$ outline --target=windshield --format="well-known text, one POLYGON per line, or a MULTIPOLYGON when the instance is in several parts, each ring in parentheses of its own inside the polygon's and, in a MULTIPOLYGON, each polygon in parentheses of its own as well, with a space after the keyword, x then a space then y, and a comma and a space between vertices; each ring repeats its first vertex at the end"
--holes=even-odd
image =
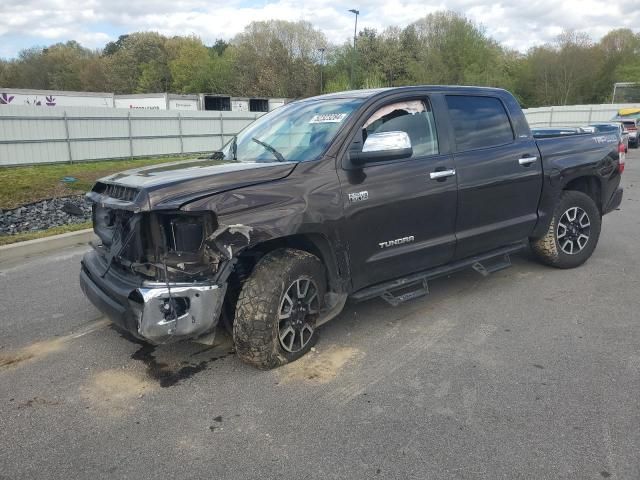
POLYGON ((291 103, 277 109, 259 118, 226 144, 222 151, 225 160, 235 160, 243 162, 275 162, 292 161, 299 162, 317 159, 327 148, 349 115, 362 103, 363 99, 335 99, 331 100, 310 100, 291 103))

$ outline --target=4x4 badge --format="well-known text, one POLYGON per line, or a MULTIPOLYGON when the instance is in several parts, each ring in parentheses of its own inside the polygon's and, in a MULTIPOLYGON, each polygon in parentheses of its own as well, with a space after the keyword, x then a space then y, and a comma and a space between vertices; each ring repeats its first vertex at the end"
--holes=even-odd
POLYGON ((348 193, 348 198, 350 202, 356 202, 361 201, 368 200, 369 196, 369 195, 368 191, 362 191, 360 192, 348 193))

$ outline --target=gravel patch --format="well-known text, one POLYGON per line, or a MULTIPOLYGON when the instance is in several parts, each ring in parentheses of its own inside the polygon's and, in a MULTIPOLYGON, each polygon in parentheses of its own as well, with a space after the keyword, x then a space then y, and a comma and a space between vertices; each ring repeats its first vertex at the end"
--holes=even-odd
POLYGON ((91 219, 91 206, 85 200, 83 194, 46 200, 5 211, 0 210, 0 235, 12 234, 37 231, 59 226, 82 223, 91 219))

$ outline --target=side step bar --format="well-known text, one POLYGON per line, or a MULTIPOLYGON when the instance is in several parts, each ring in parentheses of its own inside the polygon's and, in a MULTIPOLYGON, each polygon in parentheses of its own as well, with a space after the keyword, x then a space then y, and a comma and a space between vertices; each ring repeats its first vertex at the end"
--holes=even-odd
POLYGON ((510 254, 518 252, 525 248, 527 244, 523 242, 504 247, 479 255, 456 261, 450 264, 421 272, 415 273, 409 276, 378 284, 358 291, 351 295, 352 299, 359 302, 380 296, 391 305, 396 306, 406 301, 429 294, 428 281, 443 276, 466 269, 470 267, 482 275, 485 276, 511 266, 510 254))
POLYGON ((501 258, 497 257, 487 260, 483 263, 479 262, 475 262, 472 266, 473 269, 480 274, 485 277, 492 273, 508 268, 512 265, 509 254, 505 253, 501 258))

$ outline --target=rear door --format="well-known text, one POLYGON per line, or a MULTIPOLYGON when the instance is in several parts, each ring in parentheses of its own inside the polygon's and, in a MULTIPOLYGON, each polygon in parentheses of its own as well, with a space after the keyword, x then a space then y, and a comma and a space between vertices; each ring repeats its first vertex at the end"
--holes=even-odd
POLYGON ((454 160, 458 184, 458 212, 456 224, 457 246, 454 258, 459 259, 526 238, 531 232, 537 220, 537 208, 542 186, 542 166, 537 146, 531 135, 515 135, 513 123, 503 102, 498 96, 470 95, 445 95, 455 144, 454 160))
POLYGON ((343 237, 348 241, 353 286, 354 290, 446 263, 451 260, 455 250, 456 183, 452 156, 440 140, 430 98, 413 95, 405 98, 396 98, 375 106, 361 121, 351 145, 362 144, 368 135, 380 132, 403 131, 409 135, 414 155, 410 158, 369 163, 358 169, 338 169, 343 195, 345 217, 343 237), (439 172, 432 178, 434 172, 439 172))

